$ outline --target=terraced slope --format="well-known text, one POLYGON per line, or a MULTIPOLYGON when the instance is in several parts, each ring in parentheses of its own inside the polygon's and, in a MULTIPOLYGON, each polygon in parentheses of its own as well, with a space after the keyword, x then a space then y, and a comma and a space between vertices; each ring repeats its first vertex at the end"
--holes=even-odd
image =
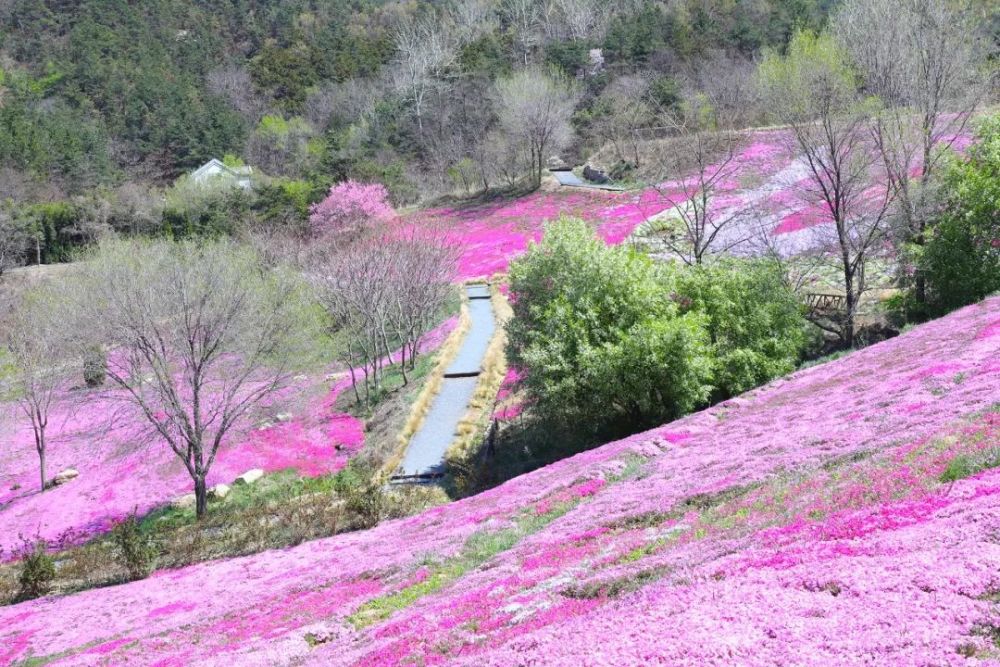
POLYGON ((144 665, 612 665, 639 664, 702 665, 999 664, 1000 514, 1000 406, 1000 298, 994 298, 837 361, 800 372, 719 406, 546 467, 475 497, 362 532, 311 542, 295 548, 158 573, 148 580, 0 609, 0 663, 144 665))

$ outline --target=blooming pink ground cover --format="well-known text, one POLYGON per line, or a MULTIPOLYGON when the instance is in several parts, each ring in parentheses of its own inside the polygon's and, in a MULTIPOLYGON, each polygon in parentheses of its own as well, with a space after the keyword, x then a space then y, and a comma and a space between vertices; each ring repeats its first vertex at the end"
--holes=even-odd
POLYGON ((367 530, 246 557, 156 573, 148 580, 0 608, 0 663, 50 656, 52 665, 497 665, 964 665, 999 664, 997 594, 1000 589, 1000 467, 946 484, 939 477, 956 456, 996 458, 1000 445, 1000 296, 838 360, 804 370, 700 413, 550 465, 483 494, 367 530))
MULTIPOLYGON (((182 463, 162 441, 136 437, 137 416, 127 412, 118 417, 122 404, 112 396, 81 395, 78 389, 68 400, 60 401, 50 419, 47 465, 50 478, 64 468, 76 468, 81 476, 69 483, 38 494, 38 462, 30 426, 12 404, 2 404, 0 440, 0 547, 9 556, 20 535, 30 538, 38 536, 55 543, 72 544, 109 529, 113 522, 135 509, 141 514, 192 490, 192 482, 182 463)), ((304 475, 315 476, 340 470, 364 444, 364 425, 358 418, 336 411, 334 406, 341 393, 350 390, 350 376, 344 372, 327 381, 328 368, 316 374, 299 376, 258 414, 255 423, 234 434, 223 446, 208 475, 207 484, 231 483, 235 477, 255 467, 270 472, 292 468, 304 475), (275 418, 283 412, 291 416, 286 422, 275 418)), ((450 318, 425 336, 422 346, 428 351, 437 347, 457 324, 457 318, 450 318)))
MULTIPOLYGON (((527 250, 528 242, 540 240, 544 223, 566 214, 593 222, 599 235, 609 243, 617 244, 628 238, 638 225, 676 206, 681 206, 695 190, 690 174, 661 183, 658 187, 623 193, 566 188, 550 192, 537 192, 521 198, 465 207, 428 209, 415 215, 419 218, 435 222, 452 231, 462 248, 458 273, 462 279, 485 277, 506 271, 510 261, 527 250)), ((813 228, 827 219, 822 209, 808 194, 811 185, 808 168, 795 154, 787 130, 757 131, 730 164, 710 166, 707 173, 718 174, 717 185, 712 204, 720 221, 739 213, 738 218, 720 237, 719 244, 725 245, 738 240, 736 252, 755 253, 761 248, 760 233, 769 233, 772 238, 769 246, 789 255, 812 249, 827 240, 813 228)), ((971 132, 965 131, 948 142, 954 150, 965 151, 971 142, 971 132)))

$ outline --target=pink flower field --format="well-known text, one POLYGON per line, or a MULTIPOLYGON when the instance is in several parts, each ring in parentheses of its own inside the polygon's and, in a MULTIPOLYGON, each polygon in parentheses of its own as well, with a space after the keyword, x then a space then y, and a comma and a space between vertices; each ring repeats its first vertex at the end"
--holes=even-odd
MULTIPOLYGON (((440 208, 421 211, 416 216, 442 225, 453 232, 462 249, 458 276, 464 279, 484 277, 505 272, 510 261, 525 251, 530 241, 539 241, 545 222, 568 214, 593 223, 599 235, 609 243, 617 244, 627 239, 640 224, 674 207, 683 205, 688 195, 695 191, 690 176, 667 181, 654 188, 622 193, 594 190, 563 188, 553 192, 537 192, 521 198, 461 208, 440 208)), ((825 220, 822 209, 810 202, 808 168, 789 147, 793 144, 786 130, 757 131, 730 164, 709 168, 718 173, 718 183, 713 202, 720 220, 739 210, 739 221, 731 225, 722 236, 748 240, 737 245, 736 252, 756 253, 761 245, 757 237, 759 230, 771 234, 771 245, 784 254, 791 255, 815 248, 825 240, 814 228, 825 220)), ((964 151, 971 144, 971 132, 947 140, 953 150, 964 151)))
POLYGON ((374 528, 241 558, 158 572, 147 580, 0 608, 0 663, 63 665, 551 665, 1000 665, 1000 545, 1000 430, 1000 298, 995 297, 838 360, 804 370, 700 413, 550 465, 477 496, 374 528), (941 480, 962 461, 969 472, 941 480))
MULTIPOLYGON (((192 491, 192 481, 180 461, 163 442, 137 437, 137 416, 127 413, 119 415, 121 404, 113 396, 83 395, 76 389, 49 419, 48 477, 66 468, 75 468, 81 476, 69 483, 38 494, 38 462, 30 426, 13 404, 2 404, 0 443, 0 547, 8 558, 20 535, 43 538, 51 543, 76 544, 110 528, 112 523, 135 509, 141 514, 192 491)), ((292 468, 309 477, 337 471, 364 445, 364 424, 351 415, 336 412, 334 405, 342 392, 350 390, 350 376, 344 372, 325 378, 325 369, 318 374, 297 376, 258 416, 257 425, 238 434, 222 447, 208 477, 207 484, 229 483, 248 470, 259 468, 269 472, 292 468)), ((457 318, 450 318, 424 337, 424 350, 435 349, 457 324, 457 318)))

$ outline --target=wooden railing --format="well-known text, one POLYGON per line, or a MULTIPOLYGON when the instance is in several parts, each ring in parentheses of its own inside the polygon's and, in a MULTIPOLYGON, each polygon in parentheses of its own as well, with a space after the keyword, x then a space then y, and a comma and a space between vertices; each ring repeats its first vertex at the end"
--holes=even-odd
POLYGON ((846 311, 847 307, 846 296, 838 294, 816 293, 807 293, 805 296, 806 303, 811 311, 832 312, 841 312, 846 311))

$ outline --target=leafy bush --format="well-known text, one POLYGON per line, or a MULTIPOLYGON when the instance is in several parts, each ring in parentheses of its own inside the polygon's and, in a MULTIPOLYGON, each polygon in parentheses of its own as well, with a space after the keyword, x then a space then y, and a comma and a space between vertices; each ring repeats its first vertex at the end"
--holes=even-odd
POLYGON ((150 536, 141 530, 140 522, 134 512, 115 525, 112 532, 112 540, 114 544, 116 557, 119 562, 127 571, 130 579, 134 580, 146 578, 154 570, 157 553, 157 549, 150 536))
POLYGON ((514 316, 507 325, 509 363, 525 371, 524 387, 537 415, 559 425, 606 435, 640 430, 680 416, 708 398, 712 363, 706 332, 706 317, 698 312, 682 313, 676 301, 670 298, 676 279, 665 267, 654 265, 649 259, 625 247, 607 247, 583 221, 565 218, 547 227, 541 244, 533 244, 525 255, 511 265, 510 280, 514 316))
POLYGON ((383 481, 371 466, 354 458, 334 479, 334 490, 344 503, 344 509, 353 518, 357 528, 371 528, 378 524, 386 513, 386 497, 383 481))
POLYGON ((94 388, 102 386, 106 378, 107 366, 107 358, 106 353, 102 346, 97 345, 88 349, 83 362, 83 375, 84 381, 87 387, 94 388))
POLYGON ((702 313, 707 317, 708 330, 714 356, 714 382, 717 399, 733 396, 765 383, 794 369, 808 340, 807 324, 800 302, 785 280, 781 267, 774 262, 763 260, 738 260, 732 259, 689 268, 680 274, 678 289, 682 312, 693 311, 702 313))
POLYGON ((30 541, 22 537, 22 545, 18 552, 21 558, 21 570, 19 575, 17 599, 22 600, 34 599, 46 595, 51 589, 51 585, 56 575, 54 561, 47 551, 48 544, 43 540, 30 541))
POLYGON ((951 163, 944 177, 945 209, 921 257, 920 268, 926 278, 928 303, 931 315, 942 314, 979 300, 1000 288, 1000 217, 997 213, 1000 202, 1000 113, 983 120, 977 131, 978 142, 969 150, 969 160, 951 163))

